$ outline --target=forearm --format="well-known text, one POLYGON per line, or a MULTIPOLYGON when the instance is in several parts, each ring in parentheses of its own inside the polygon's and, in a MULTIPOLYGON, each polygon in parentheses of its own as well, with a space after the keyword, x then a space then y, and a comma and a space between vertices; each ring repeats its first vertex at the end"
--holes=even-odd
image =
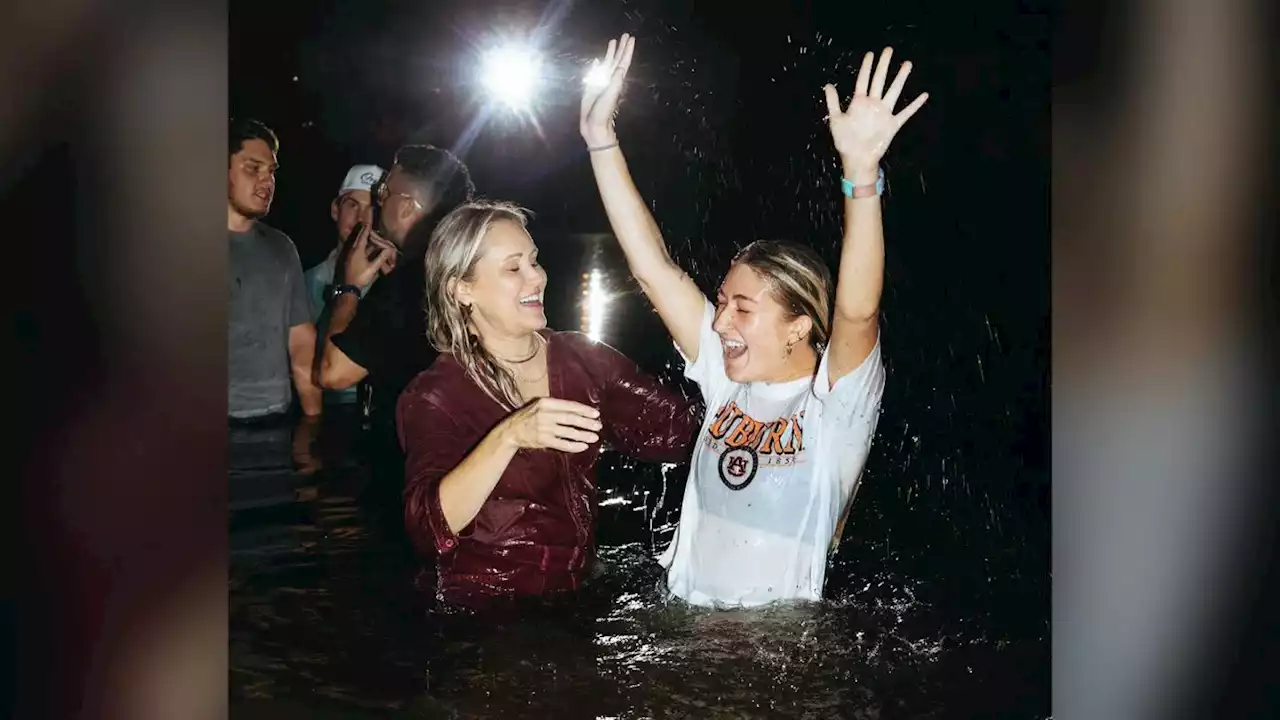
POLYGON ((333 299, 329 326, 326 331, 325 342, 326 355, 331 344, 332 337, 345 331, 355 317, 358 307, 359 299, 352 293, 343 293, 333 299))
POLYGON ((364 368, 353 362, 333 341, 333 337, 345 331, 355 318, 359 300, 349 293, 345 293, 332 300, 330 322, 326 330, 317 368, 317 376, 321 385, 328 388, 338 390, 347 388, 359 382, 367 373, 364 368))
POLYGON ((681 394, 664 386, 654 378, 642 372, 629 361, 619 355, 615 361, 620 367, 616 377, 607 390, 601 406, 605 424, 613 440, 623 452, 642 461, 655 462, 679 462, 685 459, 703 417, 700 404, 690 402, 681 394))
POLYGON ((312 371, 313 348, 310 352, 302 351, 295 353, 291 359, 291 372, 295 388, 299 397, 299 401, 304 415, 311 416, 319 415, 322 411, 322 389, 316 384, 312 371))
POLYGON ((304 415, 319 415, 322 407, 322 395, 313 372, 317 340, 317 333, 314 325, 309 321, 295 325, 289 329, 287 343, 290 372, 304 415))
MULTIPOLYGON (((835 314, 841 319, 859 321, 875 317, 878 312, 883 285, 884 265, 884 248, 882 215, 880 197, 873 195, 868 197, 844 199, 844 231, 835 302, 835 314)), ((846 163, 844 167, 844 176, 858 186, 873 185, 877 182, 878 169, 852 167, 846 163)))
POLYGON ((621 149, 615 148, 591 153, 591 163, 599 191, 611 226, 623 251, 633 275, 647 292, 655 282, 660 283, 663 275, 677 275, 681 272, 671 259, 657 224, 636 187, 621 149))
POLYGON ((674 394, 666 393, 646 410, 654 420, 641 422, 641 426, 630 430, 630 436, 633 440, 628 448, 628 453, 639 460, 649 462, 682 462, 688 458, 692 444, 703 418, 700 406, 691 406, 674 394))
POLYGON ((612 227, 626 257, 630 270, 653 305, 679 347, 691 359, 698 357, 699 330, 705 298, 694 282, 671 259, 657 225, 635 186, 621 151, 614 148, 591 153, 591 160, 599 189, 612 227))
POLYGON ((440 481, 438 488, 440 507, 451 532, 457 533, 474 519, 502 476, 518 449, 508 433, 506 424, 502 423, 488 433, 482 441, 452 470, 440 481))

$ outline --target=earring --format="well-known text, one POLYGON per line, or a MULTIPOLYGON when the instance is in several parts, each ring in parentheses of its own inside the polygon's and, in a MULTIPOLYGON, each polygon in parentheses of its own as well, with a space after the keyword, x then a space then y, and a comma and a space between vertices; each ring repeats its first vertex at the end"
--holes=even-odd
POLYGON ((784 358, 789 358, 792 354, 795 343, 795 341, 791 341, 786 344, 784 358))

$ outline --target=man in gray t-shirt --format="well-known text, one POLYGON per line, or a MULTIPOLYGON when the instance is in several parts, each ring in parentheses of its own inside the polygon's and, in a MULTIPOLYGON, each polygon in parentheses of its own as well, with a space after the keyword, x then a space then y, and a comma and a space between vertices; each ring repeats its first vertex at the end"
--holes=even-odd
POLYGON ((301 263, 294 244, 285 234, 262 223, 274 195, 277 142, 273 132, 254 120, 233 123, 230 143, 228 214, 229 244, 229 314, 228 415, 238 419, 262 417, 287 411, 292 402, 291 384, 296 387, 304 415, 318 415, 321 410, 321 395, 311 376, 317 332, 311 318, 301 263))

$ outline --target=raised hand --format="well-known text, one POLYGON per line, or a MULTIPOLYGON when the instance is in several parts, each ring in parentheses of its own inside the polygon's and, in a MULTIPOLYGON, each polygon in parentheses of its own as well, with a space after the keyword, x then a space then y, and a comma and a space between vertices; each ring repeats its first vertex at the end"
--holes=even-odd
POLYGON ((923 106, 928 97, 927 92, 918 96, 898 114, 892 113, 913 65, 905 61, 886 92, 885 86, 893 48, 883 49, 872 79, 873 53, 866 53, 857 77, 854 94, 847 109, 842 111, 835 87, 829 83, 824 89, 829 115, 829 128, 836 148, 847 171, 851 169, 875 177, 879 163, 893 138, 905 122, 923 106))
POLYGON ((597 147, 614 142, 616 138, 614 131, 614 119, 625 80, 631 61, 636 39, 628 34, 623 34, 620 38, 609 42, 603 65, 609 81, 602 87, 585 82, 580 113, 580 131, 588 146, 597 147))
POLYGON ((344 268, 344 282, 362 288, 373 282, 379 275, 388 273, 394 268, 398 249, 389 242, 381 238, 371 231, 368 225, 361 224, 356 238, 345 245, 341 252, 345 255, 339 266, 344 268))

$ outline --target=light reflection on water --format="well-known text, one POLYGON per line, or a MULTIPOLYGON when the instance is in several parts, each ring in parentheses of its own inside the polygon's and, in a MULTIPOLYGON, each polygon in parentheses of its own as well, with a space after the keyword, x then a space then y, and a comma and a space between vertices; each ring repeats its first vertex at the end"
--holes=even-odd
MULTIPOLYGON (((428 612, 410 586, 416 566, 395 526, 396 510, 382 512, 362 496, 370 480, 359 467, 332 467, 309 478, 294 478, 301 492, 271 508, 252 507, 233 514, 230 600, 232 694, 237 717, 290 717, 283 708, 301 705, 298 717, 434 717, 659 717, 918 718, 951 717, 971 699, 972 688, 1002 677, 1015 687, 1026 683, 1018 656, 1038 658, 1040 638, 1002 652, 980 617, 955 624, 938 612, 924 583, 901 574, 890 557, 878 566, 864 563, 855 588, 823 603, 745 611, 707 611, 664 601, 655 555, 668 536, 680 492, 649 493, 649 488, 684 475, 677 466, 652 468, 609 457, 601 468, 600 564, 587 593, 571 608, 553 608, 516 619, 493 620, 428 612)), ((837 565, 831 574, 849 576, 850 568, 837 565)))
POLYGON ((588 274, 587 287, 584 291, 584 331, 593 339, 598 341, 602 340, 603 330, 608 304, 610 299, 603 286, 603 272, 599 269, 592 269, 588 274))
MULTIPOLYGON (((397 478, 370 479, 368 471, 341 457, 326 459, 327 469, 309 478, 292 476, 277 463, 288 458, 288 432, 242 438, 245 459, 232 483, 230 602, 233 717, 292 718, 526 718, 856 718, 1047 717, 1048 713, 1047 568, 1024 550, 1028 540, 1047 535, 1023 500, 992 501, 1000 480, 1022 470, 997 433, 1011 394, 985 385, 960 404, 975 430, 969 436, 952 427, 953 413, 927 407, 932 396, 908 369, 898 371, 861 493, 827 577, 829 600, 815 605, 742 611, 707 611, 665 602, 656 558, 674 534, 688 466, 638 464, 607 453, 600 465, 599 567, 588 592, 573 604, 502 621, 437 614, 412 587, 418 567, 401 528, 397 478), (981 473, 964 469, 981 459, 981 473)), ((565 324, 606 342, 630 343, 627 354, 670 345, 636 333, 657 321, 640 294, 625 291, 625 269, 613 274, 596 241, 583 262, 556 269, 551 278, 581 276, 580 285, 561 285, 565 324)))
POLYGON ((584 236, 583 241, 592 244, 588 254, 588 267, 582 275, 581 296, 578 302, 581 314, 580 331, 597 341, 604 340, 604 329, 613 297, 606 284, 607 274, 601 264, 601 243, 608 241, 608 237, 584 236))

